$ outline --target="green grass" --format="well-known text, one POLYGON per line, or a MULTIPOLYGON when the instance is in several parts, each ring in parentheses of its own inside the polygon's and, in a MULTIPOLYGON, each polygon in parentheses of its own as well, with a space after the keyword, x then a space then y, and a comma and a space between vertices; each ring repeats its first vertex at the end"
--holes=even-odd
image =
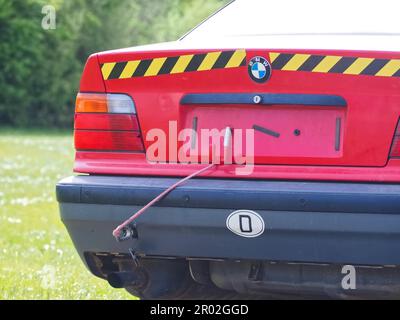
POLYGON ((106 282, 91 275, 84 266, 75 250, 66 230, 60 220, 55 194, 55 185, 58 180, 72 174, 73 157, 72 136, 69 132, 48 131, 44 132, 32 131, 2 130, 0 134, 0 299, 133 299, 130 295, 123 290, 112 289, 106 282))

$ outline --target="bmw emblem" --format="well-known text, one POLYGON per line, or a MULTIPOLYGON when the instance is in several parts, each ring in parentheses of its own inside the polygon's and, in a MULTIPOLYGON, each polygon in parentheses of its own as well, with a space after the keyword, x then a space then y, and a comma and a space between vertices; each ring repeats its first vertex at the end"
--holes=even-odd
POLYGON ((256 56, 251 59, 248 65, 248 71, 250 78, 256 82, 261 83, 265 82, 270 79, 272 69, 270 64, 266 58, 260 56, 256 56))

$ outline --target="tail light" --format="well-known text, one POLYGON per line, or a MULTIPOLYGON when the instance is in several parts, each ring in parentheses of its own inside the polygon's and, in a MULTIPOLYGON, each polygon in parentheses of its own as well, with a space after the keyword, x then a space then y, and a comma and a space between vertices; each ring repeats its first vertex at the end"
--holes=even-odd
POLYGON ((76 100, 74 133, 75 147, 78 150, 105 151, 144 152, 135 106, 133 101, 129 96, 121 94, 107 94, 85 93, 79 93, 76 100))
POLYGON ((390 154, 390 158, 399 158, 400 156, 400 121, 399 119, 396 129, 395 134, 393 140, 391 149, 390 154))

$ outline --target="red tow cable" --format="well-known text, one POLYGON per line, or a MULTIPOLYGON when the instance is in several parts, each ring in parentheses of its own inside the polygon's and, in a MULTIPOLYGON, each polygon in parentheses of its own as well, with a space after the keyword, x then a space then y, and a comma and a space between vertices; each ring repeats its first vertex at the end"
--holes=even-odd
POLYGON ((128 226, 141 215, 149 208, 164 197, 173 190, 184 183, 188 180, 199 175, 204 172, 213 168, 217 164, 213 163, 206 167, 201 169, 182 179, 177 182, 168 188, 151 201, 146 205, 125 221, 116 228, 115 228, 113 232, 113 236, 119 241, 127 239, 126 237, 121 237, 122 231, 130 227, 128 226))

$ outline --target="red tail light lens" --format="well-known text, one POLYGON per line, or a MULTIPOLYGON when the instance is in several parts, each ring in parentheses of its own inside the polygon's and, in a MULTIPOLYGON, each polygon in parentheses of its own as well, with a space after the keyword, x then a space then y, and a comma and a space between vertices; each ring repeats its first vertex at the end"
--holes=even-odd
POLYGON ((76 150, 106 151, 144 152, 139 126, 136 115, 136 110, 133 101, 129 96, 120 94, 101 94, 79 93, 76 100, 75 129, 74 137, 76 150))
POLYGON ((142 143, 139 134, 131 131, 105 131, 83 130, 76 130, 75 135, 75 145, 76 149, 81 150, 92 150, 115 151, 142 151, 143 149, 142 143))
POLYGON ((114 130, 139 131, 139 127, 137 119, 135 115, 129 115, 121 114, 123 115, 95 114, 91 114, 79 113, 75 115, 75 130, 88 130, 92 129, 101 130, 114 130))
POLYGON ((400 119, 397 125, 390 153, 390 158, 400 158, 400 119))

